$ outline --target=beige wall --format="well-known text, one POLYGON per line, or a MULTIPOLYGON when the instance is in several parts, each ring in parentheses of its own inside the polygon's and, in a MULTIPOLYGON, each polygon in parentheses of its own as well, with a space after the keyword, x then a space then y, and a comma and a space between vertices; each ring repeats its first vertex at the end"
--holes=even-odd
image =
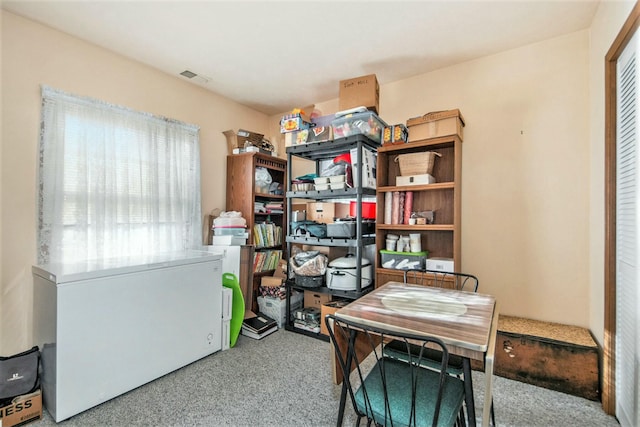
POLYGON ((202 201, 203 215, 215 208, 225 208, 226 140, 221 132, 228 129, 246 128, 266 133, 268 120, 266 116, 194 85, 103 49, 7 12, 2 12, 2 144, 1 193, 2 197, 1 224, 1 319, 0 354, 11 354, 29 347, 31 343, 32 295, 31 265, 36 261, 36 166, 40 109, 40 85, 44 84, 76 94, 92 97, 131 108, 177 119, 200 126, 202 201))
MULTIPOLYGON (((589 327, 589 75, 588 71, 589 31, 575 33, 479 59, 400 81, 380 85, 380 115, 388 124, 403 123, 409 118, 432 111, 460 108, 466 120, 463 148, 462 199, 462 270, 476 274, 480 280, 480 291, 497 296, 504 314, 589 327)), ((316 104, 324 114, 335 112, 336 104, 335 100, 316 104)))

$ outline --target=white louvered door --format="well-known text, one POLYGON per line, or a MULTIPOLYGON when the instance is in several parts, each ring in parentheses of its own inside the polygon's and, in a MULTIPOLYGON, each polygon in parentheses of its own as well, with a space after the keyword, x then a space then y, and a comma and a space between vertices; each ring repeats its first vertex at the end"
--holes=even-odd
POLYGON ((617 165, 616 186, 616 374, 616 415, 622 427, 640 426, 640 362, 640 340, 637 335, 640 330, 640 307, 638 273, 640 252, 638 242, 638 232, 640 225, 639 193, 640 187, 640 172, 638 143, 640 128, 639 124, 640 112, 640 77, 638 37, 636 33, 617 62, 617 120, 616 161, 617 165))

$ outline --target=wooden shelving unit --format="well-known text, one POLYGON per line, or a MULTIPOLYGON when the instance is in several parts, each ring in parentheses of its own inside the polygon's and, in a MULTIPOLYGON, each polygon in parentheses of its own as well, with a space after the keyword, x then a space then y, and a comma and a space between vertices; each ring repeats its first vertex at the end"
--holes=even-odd
POLYGON ((422 250, 428 250, 430 257, 444 257, 454 259, 454 271, 460 271, 461 261, 461 171, 462 162, 461 155, 462 141, 457 135, 453 135, 396 145, 388 145, 378 148, 377 171, 377 196, 376 241, 377 256, 376 265, 376 287, 390 281, 403 281, 403 270, 382 268, 380 250, 385 248, 386 235, 390 233, 397 234, 421 233, 422 250), (398 224, 385 224, 384 212, 385 194, 397 191, 413 191, 413 211, 435 211, 435 219, 433 224, 420 225, 398 224), (434 150, 442 156, 436 158, 432 174, 437 182, 432 184, 397 186, 395 178, 401 174, 396 158, 400 154, 414 153, 434 150))
MULTIPOLYGON (((227 156, 227 176, 226 211, 240 211, 247 222, 247 232, 249 233, 248 244, 254 245, 254 252, 258 252, 270 250, 282 250, 282 257, 286 260, 286 247, 285 238, 287 227, 287 218, 284 191, 287 181, 287 160, 260 153, 244 153, 227 156), (281 239, 273 245, 258 245, 254 238, 253 225, 266 222, 272 223, 282 228, 281 239), (265 192, 260 189, 256 188, 255 172, 258 167, 265 167, 271 176, 273 182, 281 183, 280 194, 265 192), (275 201, 283 203, 282 213, 255 213, 255 202, 269 202, 275 201)), ((253 286, 252 311, 258 312, 257 299, 257 292, 261 277, 273 274, 274 270, 253 272, 253 286)))

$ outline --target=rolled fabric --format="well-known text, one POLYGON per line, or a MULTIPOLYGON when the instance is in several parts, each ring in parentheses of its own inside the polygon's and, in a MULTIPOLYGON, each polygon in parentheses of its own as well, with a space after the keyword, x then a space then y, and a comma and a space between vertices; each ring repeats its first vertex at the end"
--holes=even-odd
POLYGON ((394 193, 393 191, 392 209, 391 224, 398 224, 399 218, 399 205, 400 193, 399 191, 395 191, 394 193))
POLYGON ((412 211, 413 197, 413 192, 408 190, 405 194, 404 207, 404 219, 403 223, 405 224, 409 224, 409 220, 411 216, 412 211))
POLYGON ((398 220, 398 224, 404 224, 404 210, 405 196, 405 192, 400 192, 399 205, 398 220))
POLYGON ((384 216, 384 224, 391 224, 392 222, 392 204, 393 194, 390 192, 386 192, 385 195, 384 216))

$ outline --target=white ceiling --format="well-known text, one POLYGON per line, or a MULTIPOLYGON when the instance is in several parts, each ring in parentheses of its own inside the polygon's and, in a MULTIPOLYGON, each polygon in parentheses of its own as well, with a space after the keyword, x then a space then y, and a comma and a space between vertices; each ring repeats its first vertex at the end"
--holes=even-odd
POLYGON ((179 73, 187 69, 207 79, 196 84, 267 114, 276 114, 301 106, 337 98, 339 80, 374 73, 383 84, 531 43, 588 28, 597 9, 598 1, 577 0, 481 1, 370 1, 280 1, 274 0, 252 1, 58 1, 4 1, 3 9, 27 17, 184 79, 179 73))

